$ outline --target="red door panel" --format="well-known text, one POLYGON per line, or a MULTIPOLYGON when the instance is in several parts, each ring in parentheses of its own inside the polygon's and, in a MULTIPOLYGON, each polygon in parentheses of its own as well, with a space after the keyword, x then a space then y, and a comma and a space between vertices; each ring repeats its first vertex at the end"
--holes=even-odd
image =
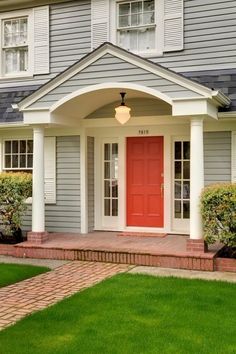
POLYGON ((130 138, 127 138, 127 225, 130 226, 157 227, 163 227, 163 197, 161 188, 163 183, 163 137, 134 137, 130 138))

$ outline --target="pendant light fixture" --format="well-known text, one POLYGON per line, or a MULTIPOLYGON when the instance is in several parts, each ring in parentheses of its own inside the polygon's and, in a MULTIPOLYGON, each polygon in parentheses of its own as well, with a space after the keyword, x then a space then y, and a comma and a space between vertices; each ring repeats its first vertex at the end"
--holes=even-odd
POLYGON ((127 123, 131 116, 130 114, 131 108, 130 108, 125 105, 124 98, 126 94, 125 92, 120 92, 121 98, 121 102, 120 106, 116 107, 115 110, 116 112, 115 117, 119 123, 123 125, 123 124, 127 123))

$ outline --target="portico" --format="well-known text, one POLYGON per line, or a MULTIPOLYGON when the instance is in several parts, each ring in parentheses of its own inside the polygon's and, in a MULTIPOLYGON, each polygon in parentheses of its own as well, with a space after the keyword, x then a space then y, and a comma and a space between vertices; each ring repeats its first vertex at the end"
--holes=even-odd
MULTIPOLYGON (((214 91, 114 46, 109 44, 105 44, 41 88, 19 104, 20 110, 24 112, 24 123, 32 126, 34 141, 33 202, 32 221, 32 231, 29 235, 31 242, 44 242, 47 238, 47 229, 45 225, 44 182, 44 130, 49 128, 63 131, 76 132, 80 137, 80 207, 81 233, 85 234, 89 231, 90 204, 93 199, 94 211, 94 229, 103 230, 157 232, 169 233, 178 231, 175 225, 179 225, 179 233, 189 233, 191 241, 188 246, 189 251, 204 249, 199 199, 204 183, 204 156, 203 152, 204 140, 204 122, 218 119, 218 108, 229 103, 228 99, 218 91, 214 91), (138 213, 148 212, 154 221, 149 225, 138 221, 129 222, 128 190, 131 186, 128 178, 127 161, 130 161, 127 147, 129 139, 137 137, 142 144, 145 138, 153 138, 152 147, 144 147, 150 151, 158 151, 158 158, 152 157, 153 165, 150 170, 149 181, 145 175, 140 183, 144 186, 142 199, 132 204, 143 206, 142 200, 152 200, 138 213), (131 108, 131 119, 125 126, 121 126, 114 118, 114 108, 117 104, 120 91, 126 91, 127 103, 131 108), (190 142, 190 156, 181 152, 181 157, 175 157, 176 141, 182 144, 190 142), (88 153, 88 138, 93 139, 94 151, 92 166, 88 153), (163 213, 163 224, 154 223, 161 208, 163 213), (148 194, 146 186, 154 183, 154 175, 156 183, 153 194, 148 194), (123 67, 119 74, 113 68, 123 67), (162 145, 158 144, 154 137, 159 137, 162 145), (158 203, 164 207, 155 208, 158 203), (90 189, 92 178, 94 184, 90 189), (163 166, 159 163, 163 158, 163 166)), ((144 144, 139 145, 138 149, 143 149, 144 144)), ((133 208, 130 213, 135 213, 137 209, 133 208)), ((140 171, 148 169, 141 166, 140 171)), ((135 193, 140 196, 140 189, 135 193)), ((133 160, 135 165, 137 155, 133 160)))

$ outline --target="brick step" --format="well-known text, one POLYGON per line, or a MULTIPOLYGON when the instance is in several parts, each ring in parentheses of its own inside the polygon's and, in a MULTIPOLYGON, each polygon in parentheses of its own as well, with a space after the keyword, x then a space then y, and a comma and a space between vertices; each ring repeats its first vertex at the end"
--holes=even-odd
POLYGON ((186 269, 193 270, 214 271, 214 258, 206 255, 192 254, 186 255, 152 254, 133 252, 108 251, 106 250, 93 250, 53 248, 47 248, 34 246, 30 247, 17 246, 15 249, 15 256, 22 258, 43 258, 48 259, 71 260, 91 261, 115 263, 135 265, 154 266, 167 268, 186 269))

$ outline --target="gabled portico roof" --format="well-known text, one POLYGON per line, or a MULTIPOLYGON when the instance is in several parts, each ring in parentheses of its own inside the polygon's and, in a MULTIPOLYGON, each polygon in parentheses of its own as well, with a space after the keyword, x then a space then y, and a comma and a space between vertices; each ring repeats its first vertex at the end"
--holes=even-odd
POLYGON ((87 55, 63 72, 42 86, 36 91, 18 104, 20 111, 39 110, 46 110, 53 111, 62 104, 77 96, 88 92, 116 87, 119 88, 128 88, 142 91, 154 96, 172 105, 172 107, 174 102, 193 101, 199 101, 203 99, 210 102, 216 107, 228 105, 230 101, 226 96, 219 91, 212 90, 198 83, 149 60, 140 57, 110 43, 105 43, 87 55))

